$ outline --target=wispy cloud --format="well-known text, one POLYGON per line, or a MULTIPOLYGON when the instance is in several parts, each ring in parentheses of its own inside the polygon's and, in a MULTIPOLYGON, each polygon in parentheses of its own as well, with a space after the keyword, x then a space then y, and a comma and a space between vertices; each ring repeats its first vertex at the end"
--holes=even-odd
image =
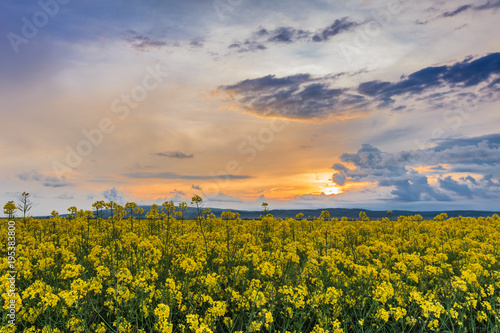
POLYGON ((237 197, 236 197, 223 193, 218 193, 217 195, 211 196, 210 195, 206 197, 207 201, 210 202, 227 202, 231 203, 242 202, 244 201, 237 197))
POLYGON ((478 6, 475 6, 474 9, 479 10, 484 10, 500 8, 500 1, 498 0, 487 0, 486 3, 483 4, 478 6))
POLYGON ((194 175, 182 175, 170 172, 153 173, 143 172, 138 172, 134 173, 129 173, 123 174, 129 178, 150 179, 174 179, 197 180, 207 180, 219 178, 230 180, 249 179, 253 176, 243 175, 235 175, 227 174, 214 176, 194 175))
POLYGON ((147 51, 151 49, 159 49, 168 45, 168 43, 164 40, 143 34, 138 33, 137 31, 131 30, 127 30, 125 34, 124 39, 129 42, 131 46, 135 49, 139 51, 147 51))
POLYGON ((325 42, 335 36, 353 29, 361 23, 352 21, 349 17, 343 17, 335 20, 331 25, 315 31, 295 27, 285 26, 278 27, 274 29, 270 29, 261 27, 257 31, 253 32, 251 36, 243 41, 236 41, 229 45, 229 48, 236 49, 240 52, 253 52, 267 49, 269 44, 290 44, 298 42, 325 42))
POLYGON ((342 19, 337 19, 329 26, 323 29, 312 37, 313 42, 321 42, 328 41, 332 37, 337 35, 343 32, 348 31, 354 28, 359 25, 359 23, 352 21, 347 17, 340 18, 342 19))
POLYGON ((451 17, 461 13, 474 7, 470 4, 466 5, 464 5, 459 7, 456 9, 452 11, 445 12, 441 15, 444 17, 451 17))
POLYGON ((187 154, 177 151, 171 151, 173 152, 168 152, 152 153, 152 155, 163 157, 174 158, 180 159, 193 158, 194 156, 194 154, 187 154))
POLYGON ((67 193, 63 194, 62 194, 58 196, 55 197, 58 199, 66 200, 70 200, 74 199, 74 194, 70 194, 67 193))
POLYGON ((185 196, 186 194, 185 192, 180 190, 174 189, 174 190, 169 193, 172 194, 181 196, 185 196))
POLYGON ((73 184, 67 181, 66 181, 64 177, 59 178, 55 177, 49 176, 44 175, 34 170, 29 172, 23 172, 17 175, 17 178, 23 181, 32 182, 32 181, 37 182, 41 184, 46 187, 50 187, 55 188, 72 186, 73 184))
POLYGON ((485 10, 496 9, 500 7, 500 1, 496 0, 488 0, 484 3, 479 5, 473 4, 474 3, 462 5, 453 10, 444 12, 437 18, 448 18, 456 16, 465 12, 473 10, 474 11, 483 11, 485 10))

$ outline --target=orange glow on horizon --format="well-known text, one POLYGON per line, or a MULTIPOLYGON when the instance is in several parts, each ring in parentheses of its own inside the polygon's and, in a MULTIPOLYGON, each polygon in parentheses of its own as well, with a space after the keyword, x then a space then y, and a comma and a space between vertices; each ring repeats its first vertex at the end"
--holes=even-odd
MULTIPOLYGON (((311 174, 307 174, 307 181, 312 184, 309 193, 324 193, 327 195, 334 195, 343 193, 343 187, 336 184, 332 179, 332 171, 327 171, 329 172, 324 172, 311 174)), ((301 194, 306 194, 305 192, 301 194)))
POLYGON ((328 196, 333 196, 352 191, 357 191, 361 189, 375 184, 371 182, 348 182, 341 186, 335 183, 332 179, 333 172, 324 170, 326 171, 316 172, 310 172, 288 176, 278 179, 269 179, 269 177, 257 177, 251 181, 247 180, 243 181, 233 181, 223 184, 219 187, 212 181, 206 180, 197 184, 201 189, 199 190, 192 187, 193 181, 189 180, 143 179, 135 180, 133 185, 128 187, 126 191, 128 195, 147 201, 156 200, 160 198, 167 198, 168 201, 176 195, 180 195, 185 201, 189 203, 192 195, 197 194, 203 197, 208 196, 227 196, 242 200, 243 202, 256 201, 262 194, 267 199, 282 200, 287 201, 305 195, 319 195, 323 193, 328 196))

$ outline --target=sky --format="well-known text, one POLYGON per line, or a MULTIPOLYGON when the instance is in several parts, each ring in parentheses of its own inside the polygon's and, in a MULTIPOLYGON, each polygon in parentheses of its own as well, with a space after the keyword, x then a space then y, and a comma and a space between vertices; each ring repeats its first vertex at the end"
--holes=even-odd
POLYGON ((192 195, 202 195, 206 207, 259 210, 263 201, 272 209, 342 208, 434 210, 473 209, 498 211, 500 203, 500 47, 499 27, 500 0, 461 1, 357 0, 268 1, 254 0, 131 1, 121 0, 5 0, 0 3, 0 110, 2 118, 0 136, 0 201, 16 201, 24 190, 31 195, 33 215, 47 215, 54 210, 64 214, 70 206, 91 210, 91 203, 100 200, 149 205, 171 200, 190 203, 192 195))

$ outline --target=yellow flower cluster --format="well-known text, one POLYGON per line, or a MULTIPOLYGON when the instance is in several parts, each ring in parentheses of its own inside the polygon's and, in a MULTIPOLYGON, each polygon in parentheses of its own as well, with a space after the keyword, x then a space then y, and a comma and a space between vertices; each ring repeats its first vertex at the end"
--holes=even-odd
MULTIPOLYGON (((477 332, 492 332, 500 329, 500 220, 498 215, 485 218, 448 218, 443 214, 429 222, 420 216, 402 217, 396 220, 370 220, 364 214, 359 220, 331 219, 325 214, 316 220, 277 219, 268 214, 260 220, 241 220, 237 214, 226 212, 220 219, 207 210, 196 220, 184 220, 182 212, 186 208, 169 203, 152 208, 146 219, 136 219, 133 204, 127 210, 114 203, 95 205, 101 210, 92 215, 74 208, 66 218, 55 214, 48 220, 16 220, 16 294, 10 296, 7 275, 1 281, 2 318, 6 318, 12 299, 16 307, 16 329, 3 320, 0 333, 21 332, 57 333, 62 332, 196 332, 314 332, 319 333, 420 331, 465 332, 471 328, 477 332), (113 215, 103 219, 103 206, 113 215)), ((8 269, 8 260, 1 258, 0 267, 5 273, 8 269)), ((1 239, 0 250, 6 252, 7 240, 1 239)), ((5 238, 7 227, 4 223, 1 237, 5 238)))

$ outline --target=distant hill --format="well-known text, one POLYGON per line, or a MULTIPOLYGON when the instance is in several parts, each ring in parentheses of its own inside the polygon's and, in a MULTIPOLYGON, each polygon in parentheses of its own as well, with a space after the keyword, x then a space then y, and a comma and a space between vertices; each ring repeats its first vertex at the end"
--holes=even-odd
MULTIPOLYGON (((315 218, 319 217, 322 211, 328 211, 331 218, 339 218, 346 217, 349 219, 355 219, 359 218, 359 213, 362 211, 366 213, 370 219, 381 219, 388 216, 387 211, 379 211, 356 208, 325 208, 323 209, 285 209, 287 210, 277 209, 268 212, 277 218, 295 218, 298 213, 303 213, 305 218, 315 218)), ((419 214, 425 219, 432 219, 441 213, 445 213, 450 217, 482 217, 491 216, 494 214, 499 214, 499 212, 488 211, 466 210, 440 211, 419 211, 397 210, 393 210, 392 217, 396 218, 400 216, 411 216, 419 214)), ((232 211, 238 213, 242 219, 256 219, 263 215, 263 211, 231 210, 232 211)), ((195 219, 197 216, 196 208, 190 206, 184 216, 185 219, 195 219)), ((222 212, 227 211, 229 209, 210 208, 211 212, 220 217, 222 212)), ((146 213, 150 211, 150 206, 140 206, 144 211, 140 218, 145 218, 146 213)), ((103 217, 107 217, 111 214, 106 210, 103 217)), ((60 216, 67 216, 65 214, 60 216)))

